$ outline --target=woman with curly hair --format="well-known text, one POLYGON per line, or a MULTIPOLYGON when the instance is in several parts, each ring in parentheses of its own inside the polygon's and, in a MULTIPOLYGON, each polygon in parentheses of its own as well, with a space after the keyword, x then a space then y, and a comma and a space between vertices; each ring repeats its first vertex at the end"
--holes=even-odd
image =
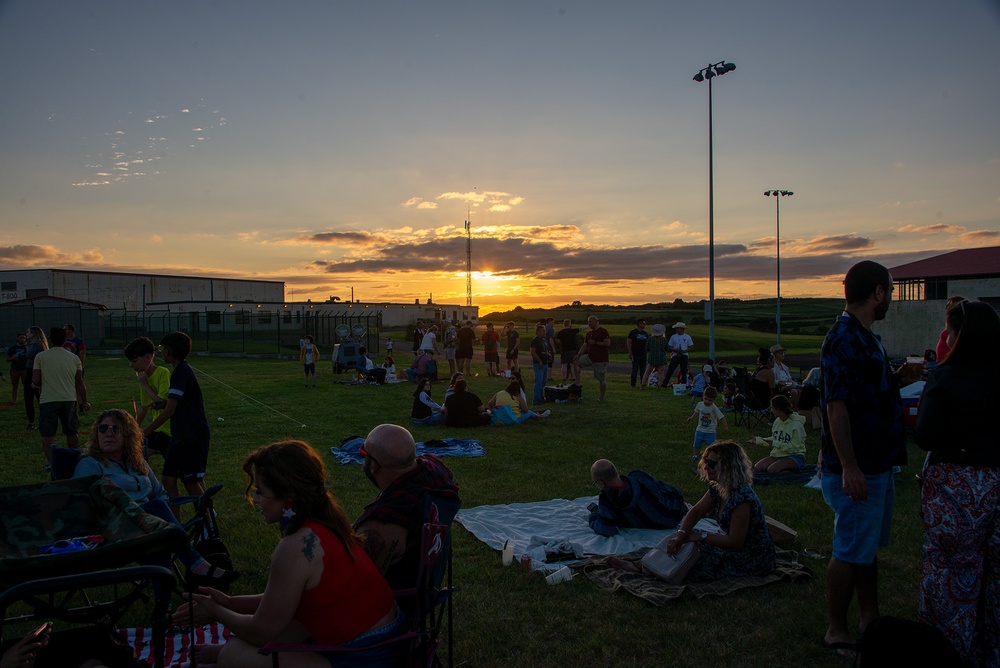
MULTIPOLYGON (((326 471, 322 460, 310 446, 300 441, 286 441, 260 447, 247 457, 242 465, 248 481, 246 497, 259 508, 267 524, 279 524, 282 537, 273 553, 265 591, 260 595, 231 596, 204 586, 174 613, 174 623, 186 623, 192 611, 197 624, 215 620, 234 632, 227 644, 195 646, 198 663, 216 663, 220 666, 270 667, 272 659, 258 654, 259 648, 271 641, 363 648, 401 634, 404 617, 398 610, 392 591, 363 549, 362 536, 354 531, 345 512, 326 486, 326 471)), ((291 653, 282 657, 283 666, 396 666, 401 658, 396 643, 384 647, 348 652, 317 652, 291 653)))
MULTIPOLYGON (((106 478, 121 489, 146 512, 179 526, 180 524, 168 505, 169 496, 145 460, 142 429, 130 414, 120 409, 107 409, 98 416, 92 429, 86 455, 77 464, 73 474, 74 478, 96 475, 106 478)), ((189 546, 177 553, 178 558, 190 567, 191 572, 205 580, 210 580, 221 585, 228 585, 238 576, 237 572, 224 570, 209 563, 189 546)))
POLYGON ((682 544, 689 541, 697 543, 700 554, 695 570, 713 578, 728 576, 763 575, 772 572, 775 566, 775 550, 766 522, 763 508, 760 500, 752 489, 753 467, 742 446, 730 440, 714 443, 706 448, 699 463, 699 477, 709 482, 709 488, 703 497, 687 513, 675 535, 668 543, 668 554, 675 554, 682 544), (716 520, 723 533, 694 532, 694 525, 706 515, 716 520))

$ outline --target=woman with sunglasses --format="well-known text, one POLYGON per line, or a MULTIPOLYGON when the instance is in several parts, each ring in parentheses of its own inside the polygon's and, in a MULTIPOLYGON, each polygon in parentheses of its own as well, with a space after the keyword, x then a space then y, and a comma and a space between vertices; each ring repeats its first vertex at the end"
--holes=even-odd
POLYGON ((686 514, 675 536, 668 543, 668 554, 675 554, 684 542, 696 542, 700 555, 694 570, 712 578, 727 576, 763 575, 772 572, 775 566, 775 550, 766 522, 763 508, 760 500, 752 489, 753 467, 742 447, 733 441, 721 441, 706 447, 699 464, 699 477, 709 483, 708 491, 686 514), (723 533, 695 532, 694 525, 705 516, 716 519, 723 533))
MULTIPOLYGON (((130 414, 120 409, 107 409, 100 414, 91 433, 86 455, 76 465, 73 478, 97 475, 106 478, 120 488, 146 512, 180 526, 180 524, 168 505, 169 496, 145 460, 142 429, 130 414)), ((177 553, 178 558, 190 567, 191 572, 205 581, 227 585, 238 577, 238 573, 217 567, 208 562, 192 548, 187 547, 177 553)))
MULTIPOLYGON (((272 555, 268 579, 262 595, 231 596, 204 586, 174 613, 174 623, 186 623, 192 611, 197 624, 215 619, 234 633, 225 645, 202 645, 195 648, 198 663, 245 667, 270 666, 273 660, 258 653, 260 647, 272 641, 364 648, 401 634, 403 617, 399 612, 391 589, 362 547, 363 537, 354 531, 342 507, 326 487, 326 471, 322 460, 310 446, 300 441, 286 441, 260 447, 244 459, 243 468, 248 480, 246 495, 262 513, 265 523, 279 525, 282 537, 272 555)), ((383 647, 349 652, 311 652, 282 654, 282 666, 395 666, 401 663, 399 643, 383 647)))
POLYGON ((941 629, 968 665, 1000 666, 1000 439, 990 418, 1000 403, 1000 361, 996 350, 1000 335, 1000 316, 988 303, 957 301, 946 313, 948 355, 930 373, 920 399, 914 433, 916 444, 929 453, 924 469, 921 491, 921 513, 924 524, 923 564, 919 610, 921 621, 941 629))

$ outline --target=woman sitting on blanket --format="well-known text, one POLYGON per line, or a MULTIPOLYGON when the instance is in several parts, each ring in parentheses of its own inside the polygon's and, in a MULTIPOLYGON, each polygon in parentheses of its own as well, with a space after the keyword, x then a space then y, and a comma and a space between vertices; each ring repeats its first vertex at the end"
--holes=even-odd
POLYGON ((491 409, 506 406, 510 407, 519 425, 533 419, 548 418, 552 411, 546 410, 539 414, 529 409, 518 379, 512 379, 508 386, 494 395, 488 402, 491 409))
POLYGON ((754 464, 754 471, 772 473, 799 472, 805 465, 806 439, 804 415, 793 412, 791 402, 785 395, 777 395, 771 398, 770 406, 775 419, 772 425, 772 434, 770 438, 753 437, 748 440, 749 445, 772 445, 771 454, 754 464))
MULTIPOLYGON (((775 567, 775 550, 766 522, 762 504, 752 489, 753 469, 750 461, 740 445, 728 440, 714 443, 706 448, 699 463, 699 477, 709 482, 709 488, 703 497, 688 511, 674 537, 668 541, 667 552, 674 555, 685 542, 695 542, 699 550, 699 557, 693 572, 712 579, 730 576, 756 576, 769 574, 775 567), (694 525, 704 517, 710 517, 718 522, 723 533, 694 532, 694 525)), ((641 573, 641 564, 612 557, 608 562, 611 567, 641 573)))
MULTIPOLYGON (((178 521, 168 505, 169 496, 150 468, 144 456, 143 435, 142 429, 130 414, 120 409, 107 409, 99 415, 92 430, 86 455, 77 464, 73 474, 73 479, 96 475, 106 478, 121 489, 146 512, 180 526, 178 521)), ((221 569, 207 562, 192 548, 188 547, 178 552, 177 556, 190 567, 192 573, 221 586, 228 585, 238 577, 238 573, 221 569)))
POLYGON ((445 419, 442 406, 438 404, 431 399, 432 384, 430 379, 425 378, 418 381, 417 387, 413 394, 413 402, 411 412, 411 419, 414 424, 429 426, 441 424, 445 419))
MULTIPOLYGON (((225 645, 200 645, 195 648, 198 665, 216 663, 220 666, 269 667, 273 659, 257 654, 260 647, 269 642, 309 643, 356 648, 379 643, 401 633, 404 617, 398 610, 392 591, 362 547, 363 537, 355 532, 343 509, 325 486, 326 474, 324 463, 311 447, 300 441, 287 441, 260 447, 248 456, 242 467, 248 478, 247 498, 257 505, 267 524, 279 524, 283 536, 272 555, 268 580, 263 595, 231 596, 204 586, 173 614, 174 623, 187 625, 192 607, 196 624, 217 621, 234 632, 225 645)), ((381 648, 339 653, 291 653, 282 656, 282 664, 293 666, 396 666, 402 660, 396 643, 381 648)))

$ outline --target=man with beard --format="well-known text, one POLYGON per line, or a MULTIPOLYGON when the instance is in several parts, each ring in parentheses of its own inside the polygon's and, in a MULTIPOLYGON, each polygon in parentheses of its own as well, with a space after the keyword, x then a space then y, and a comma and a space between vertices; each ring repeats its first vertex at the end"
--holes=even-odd
POLYGON ((821 353, 822 385, 821 408, 824 419, 822 446, 822 486, 825 499, 835 513, 833 552, 827 571, 827 593, 830 619, 824 642, 840 654, 851 658, 857 653, 847 620, 851 599, 857 594, 861 631, 879 615, 877 592, 877 549, 888 544, 895 496, 892 466, 906 463, 902 403, 886 351, 870 326, 886 316, 894 287, 888 269, 873 261, 863 261, 851 267, 844 280, 846 307, 826 336, 821 353))
POLYGON ((368 435, 361 449, 364 460, 364 473, 380 491, 374 501, 367 506, 354 525, 355 530, 365 535, 365 550, 394 590, 415 586, 419 562, 420 528, 425 520, 425 498, 437 504, 442 523, 450 524, 461 503, 459 489, 449 469, 433 455, 416 456, 414 438, 408 430, 397 425, 383 424, 374 428, 368 435))

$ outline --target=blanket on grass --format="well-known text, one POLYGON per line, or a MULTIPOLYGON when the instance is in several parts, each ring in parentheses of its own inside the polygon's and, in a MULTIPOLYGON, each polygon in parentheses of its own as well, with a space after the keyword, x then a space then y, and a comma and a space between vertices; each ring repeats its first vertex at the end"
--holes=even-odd
MULTIPOLYGON (((618 570, 607 566, 607 557, 595 557, 571 566, 574 571, 583 573, 597 586, 610 592, 622 589, 657 606, 663 606, 685 594, 700 598, 711 595, 722 596, 745 588, 762 586, 777 582, 802 582, 812 577, 812 570, 800 563, 798 552, 776 549, 776 568, 771 574, 764 576, 730 577, 717 580, 698 580, 693 575, 681 585, 671 585, 655 576, 618 570)), ((620 557, 627 560, 639 560, 650 548, 644 548, 620 557)))
MULTIPOLYGON (((416 455, 431 454, 440 457, 446 456, 461 457, 479 457, 487 455, 479 440, 447 438, 416 443, 416 455)), ((345 441, 340 447, 334 447, 329 450, 340 465, 353 464, 363 464, 363 459, 359 451, 364 442, 364 438, 356 437, 345 441)))
MULTIPOLYGON (((550 572, 588 556, 623 554, 654 546, 663 538, 676 530, 623 528, 617 535, 606 537, 594 533, 588 525, 589 510, 586 506, 597 502, 597 495, 573 500, 559 499, 537 502, 463 508, 456 516, 456 521, 477 538, 492 548, 501 552, 506 541, 513 541, 515 561, 527 554, 531 559, 531 570, 550 572), (573 551, 573 558, 547 563, 548 553, 560 552, 565 556, 569 551, 573 551)), ((696 526, 700 531, 718 532, 718 526, 713 520, 703 519, 696 526)))
POLYGON ((817 465, 807 465, 797 473, 780 473, 754 472, 754 485, 765 485, 775 483, 779 483, 805 485, 816 475, 818 469, 817 465))
MULTIPOLYGON (((154 661, 150 655, 151 639, 152 635, 150 629, 139 627, 137 628, 123 628, 118 630, 120 640, 133 648, 136 658, 140 661, 152 666, 154 661)), ((189 652, 189 634, 179 632, 173 635, 167 634, 165 648, 164 665, 168 668, 178 668, 190 661, 189 652)), ((221 644, 227 641, 231 635, 231 631, 216 622, 195 629, 195 644, 221 644)))

